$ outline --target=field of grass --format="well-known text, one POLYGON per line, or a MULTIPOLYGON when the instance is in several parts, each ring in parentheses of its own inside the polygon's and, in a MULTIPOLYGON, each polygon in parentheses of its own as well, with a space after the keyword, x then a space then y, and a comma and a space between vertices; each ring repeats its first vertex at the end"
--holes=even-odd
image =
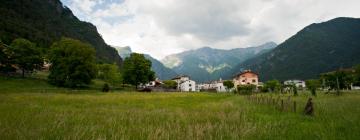
POLYGON ((319 139, 358 139, 360 135, 360 92, 347 92, 340 96, 320 94, 314 98, 315 108, 315 117, 302 115, 302 111, 309 93, 300 93, 300 96, 294 98, 298 103, 298 112, 281 112, 270 105, 258 104, 250 101, 244 96, 229 94, 203 93, 136 93, 118 91, 106 94, 93 90, 71 90, 53 87, 42 80, 30 79, 10 79, 0 78, 0 139, 179 139, 183 140, 192 139, 319 139))

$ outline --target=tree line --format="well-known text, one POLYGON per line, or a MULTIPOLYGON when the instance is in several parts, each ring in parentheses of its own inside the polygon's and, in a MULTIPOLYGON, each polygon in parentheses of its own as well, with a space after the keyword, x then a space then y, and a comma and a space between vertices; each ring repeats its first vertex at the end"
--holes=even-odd
POLYGON ((52 44, 49 50, 44 50, 28 40, 21 38, 12 41, 10 45, 0 42, 0 75, 11 76, 16 75, 20 73, 23 78, 37 71, 40 71, 46 68, 44 64, 48 65, 49 74, 47 79, 50 84, 61 87, 75 88, 88 86, 95 78, 101 79, 110 85, 127 84, 132 85, 136 87, 140 84, 146 83, 155 79, 155 74, 151 69, 151 61, 145 59, 143 54, 132 53, 130 57, 126 58, 122 67, 119 67, 117 64, 97 63, 96 58, 96 52, 92 45, 70 38, 64 38, 52 44))

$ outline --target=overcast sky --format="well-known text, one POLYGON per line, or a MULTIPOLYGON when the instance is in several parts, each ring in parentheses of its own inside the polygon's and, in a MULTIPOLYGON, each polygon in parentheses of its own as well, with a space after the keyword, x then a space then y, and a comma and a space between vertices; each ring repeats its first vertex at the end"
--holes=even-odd
POLYGON ((90 22, 96 25, 100 33, 108 44, 116 46, 130 46, 136 52, 149 54, 158 59, 160 59, 167 55, 176 53, 205 46, 222 49, 239 48, 260 45, 266 42, 273 41, 277 43, 281 43, 309 24, 323 22, 336 17, 360 17, 360 0, 251 0, 61 0, 64 4, 72 10, 76 16, 82 20, 90 22))

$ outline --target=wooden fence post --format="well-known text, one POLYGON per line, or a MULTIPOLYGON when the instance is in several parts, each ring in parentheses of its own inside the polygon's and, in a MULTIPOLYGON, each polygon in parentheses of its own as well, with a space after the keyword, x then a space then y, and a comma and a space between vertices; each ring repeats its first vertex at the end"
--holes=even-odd
POLYGON ((281 99, 281 111, 284 111, 284 101, 285 100, 281 99))
POLYGON ((293 111, 296 112, 296 101, 294 101, 293 104, 293 111))

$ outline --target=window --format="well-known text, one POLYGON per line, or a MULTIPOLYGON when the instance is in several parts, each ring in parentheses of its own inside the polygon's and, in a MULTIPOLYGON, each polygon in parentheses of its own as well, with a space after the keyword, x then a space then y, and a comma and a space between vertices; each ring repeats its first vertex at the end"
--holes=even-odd
POLYGON ((189 84, 190 87, 193 85, 189 84))
POLYGON ((254 79, 251 81, 254 83, 257 81, 254 79))
POLYGON ((242 80, 242 82, 245 82, 245 80, 242 80))

